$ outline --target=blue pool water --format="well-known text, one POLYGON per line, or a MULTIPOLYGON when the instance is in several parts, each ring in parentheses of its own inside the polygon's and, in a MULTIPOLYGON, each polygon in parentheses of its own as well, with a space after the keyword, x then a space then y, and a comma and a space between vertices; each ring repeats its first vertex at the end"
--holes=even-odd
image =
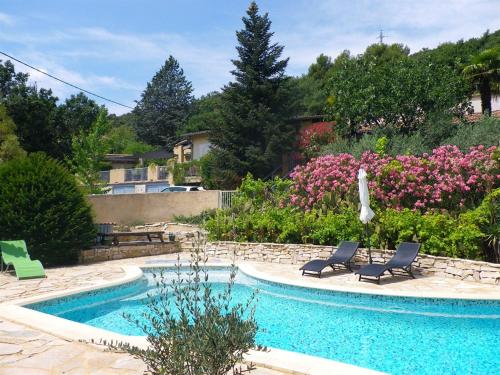
MULTIPOLYGON (((233 292, 236 301, 245 301, 255 288, 259 289, 256 317, 260 330, 257 336, 257 342, 263 345, 331 359, 394 374, 500 374, 500 301, 475 301, 394 297, 327 291, 289 286, 255 279, 239 272, 233 292)), ((139 317, 146 308, 147 293, 154 293, 155 285, 152 274, 156 270, 145 270, 143 279, 117 287, 108 288, 35 304, 27 307, 74 321, 128 335, 142 335, 141 330, 123 318, 123 312, 139 317)), ((214 289, 222 291, 229 277, 228 269, 221 267, 210 269, 210 280, 214 289)))

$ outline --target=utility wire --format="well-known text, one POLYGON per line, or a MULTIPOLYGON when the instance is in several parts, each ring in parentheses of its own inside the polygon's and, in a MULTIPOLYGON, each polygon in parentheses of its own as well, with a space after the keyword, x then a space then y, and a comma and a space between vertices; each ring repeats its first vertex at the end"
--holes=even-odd
POLYGON ((99 98, 104 100, 126 108, 133 109, 135 108, 129 106, 107 98, 89 91, 63 80, 48 73, 16 58, 4 52, 0 51, 0 55, 1 54, 11 59, 28 67, 49 77, 62 83, 77 89, 88 94, 99 98))

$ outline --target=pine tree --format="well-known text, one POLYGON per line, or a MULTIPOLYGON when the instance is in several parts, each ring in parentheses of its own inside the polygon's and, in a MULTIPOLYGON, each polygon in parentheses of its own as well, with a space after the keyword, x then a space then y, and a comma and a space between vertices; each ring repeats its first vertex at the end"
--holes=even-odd
POLYGON ((186 121, 192 100, 192 85, 186 78, 183 71, 178 62, 173 56, 169 56, 162 68, 156 74, 141 95, 141 99, 134 110, 135 118, 135 126, 137 133, 141 140, 153 145, 172 146, 176 131, 181 128, 186 121))
POLYGON ((287 106, 288 91, 286 83, 288 79, 284 73, 289 59, 279 60, 284 47, 272 42, 271 22, 267 14, 259 15, 257 3, 252 2, 247 11, 247 17, 243 17, 244 29, 236 32, 239 45, 236 47, 239 59, 232 61, 236 69, 231 72, 237 80, 224 87, 221 108, 222 121, 212 128, 212 141, 216 147, 214 147, 213 173, 218 174, 212 178, 219 181, 223 187, 234 187, 248 171, 257 177, 264 177, 280 164, 283 152, 288 151, 293 140, 294 130, 285 120, 290 116, 287 106))

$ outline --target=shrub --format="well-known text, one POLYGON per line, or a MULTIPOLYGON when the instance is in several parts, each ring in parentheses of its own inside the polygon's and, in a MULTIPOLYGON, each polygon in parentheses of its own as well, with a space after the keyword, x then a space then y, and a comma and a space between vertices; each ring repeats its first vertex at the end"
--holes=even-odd
MULTIPOLYGON (((334 245, 344 240, 354 240, 359 241, 363 236, 363 225, 359 219, 359 215, 357 211, 351 209, 347 209, 340 213, 336 214, 330 211, 325 214, 320 214, 313 222, 311 234, 304 233, 304 238, 310 237, 315 244, 328 245, 334 245)), ((306 218, 308 215, 306 212, 306 218)))
POLYGON ((321 148, 319 152, 320 155, 335 155, 345 153, 350 154, 357 159, 361 158, 362 154, 367 151, 376 152, 377 142, 379 138, 378 132, 374 134, 365 134, 359 139, 348 140, 339 138, 334 142, 327 145, 321 148))
POLYGON ((485 258, 490 261, 500 263, 500 188, 496 189, 486 196, 481 205, 474 210, 461 215, 464 222, 471 222, 477 224, 477 225, 483 234, 483 242, 485 258))
POLYGON ((429 146, 426 140, 423 135, 422 136, 423 131, 419 131, 408 135, 396 134, 390 138, 387 154, 394 157, 398 155, 421 155, 425 153, 431 153, 433 148, 434 147, 429 146))
POLYGON ((400 211, 389 209, 378 213, 374 220, 375 224, 375 230, 372 236, 372 242, 376 247, 394 249, 398 243, 405 241, 416 241, 422 243, 422 253, 440 256, 457 257, 471 259, 485 259, 481 244, 484 236, 479 227, 476 219, 467 218, 467 214, 454 218, 446 214, 434 213, 421 214, 407 209, 400 211))
POLYGON ((477 206, 486 193, 500 184, 499 164, 496 147, 487 148, 480 146, 471 148, 468 153, 463 153, 455 146, 448 145, 437 148, 429 155, 425 154, 420 157, 408 155, 400 155, 396 157, 384 156, 368 151, 358 160, 349 154, 329 155, 313 159, 306 165, 297 167, 291 175, 293 181, 290 200, 292 205, 308 210, 325 206, 337 211, 346 205, 357 205, 358 200, 357 183, 357 172, 360 166, 364 167, 369 175, 369 186, 373 196, 373 204, 396 209, 410 208, 424 212, 431 210, 446 210, 455 213, 477 206))
POLYGON ((375 226, 374 234, 372 236, 372 242, 376 247, 383 248, 394 249, 397 244, 404 241, 414 241, 417 229, 421 223, 421 215, 413 211, 406 209, 399 211, 388 209, 388 210, 377 212, 374 220, 375 226))
POLYGON ((300 208, 308 210, 314 207, 321 208, 321 203, 327 203, 330 208, 335 209, 339 209, 342 202, 354 202, 357 196, 357 179, 356 174, 360 163, 350 154, 340 154, 338 155, 329 155, 313 159, 304 166, 298 166, 291 175, 293 182, 291 190, 292 194, 290 200, 291 204, 300 208))
POLYGON ((291 181, 281 179, 277 177, 272 180, 264 181, 260 179, 254 179, 252 175, 249 172, 246 177, 243 179, 241 184, 232 200, 233 208, 234 212, 251 209, 260 209, 263 205, 278 206, 288 199, 291 181))
POLYGON ((245 169, 240 160, 230 153, 221 148, 212 148, 209 152, 200 159, 202 183, 205 188, 212 189, 233 189, 241 183, 240 173, 244 174, 245 169))
POLYGON ((183 163, 175 163, 173 169, 173 180, 176 185, 182 185, 186 183, 185 178, 190 175, 194 175, 198 176, 201 172, 201 162, 196 160, 191 161, 183 163))
POLYGON ((352 155, 359 160, 365 152, 369 151, 384 155, 394 156, 401 155, 419 155, 431 152, 433 147, 429 146, 420 131, 412 133, 408 135, 399 133, 393 134, 388 134, 382 131, 376 131, 371 134, 364 134, 361 138, 348 141, 344 139, 338 139, 334 142, 322 147, 317 155, 334 155, 342 153, 347 153, 352 155))
POLYGON ((209 219, 204 223, 204 227, 208 232, 208 239, 212 241, 217 240, 225 241, 229 241, 234 240, 233 221, 231 216, 227 214, 227 210, 222 210, 218 209, 214 216, 209 219))
POLYGON ((298 147, 302 155, 307 159, 317 155, 320 150, 321 146, 331 143, 335 139, 335 134, 333 128, 333 124, 330 122, 316 122, 300 129, 298 136, 298 147))
POLYGON ((444 140, 444 144, 449 144, 456 145, 461 151, 465 152, 470 148, 479 145, 484 145, 485 147, 498 146, 500 142, 500 119, 498 118, 488 116, 483 118, 475 123, 463 123, 458 126, 456 133, 452 136, 444 140))
POLYGON ((293 215, 292 210, 284 210, 279 208, 284 206, 289 194, 290 181, 277 178, 265 182, 259 179, 254 179, 250 173, 243 180, 241 185, 232 199, 232 209, 218 210, 215 215, 206 221, 205 227, 209 232, 209 240, 234 240, 243 241, 276 242, 282 234, 280 228, 292 219, 287 215, 293 215))
POLYGON ((27 243, 30 254, 34 259, 38 259, 46 266, 75 263, 77 259, 78 251, 89 246, 95 238, 95 231, 92 221, 91 210, 74 178, 64 167, 61 163, 41 154, 32 154, 27 157, 13 160, 0 165, 0 236, 2 240, 24 239, 27 243))
POLYGON ((209 239, 214 240, 227 240, 245 242, 297 243, 307 243, 328 245, 334 245, 343 240, 357 240, 361 238, 363 228, 356 211, 350 210, 337 214, 330 212, 323 213, 320 209, 306 212, 288 207, 281 208, 277 207, 268 207, 261 210, 250 212, 244 212, 237 215, 229 215, 221 211, 213 218, 208 221, 205 227, 209 232, 209 239))
POLYGON ((427 153, 431 153, 434 148, 445 145, 455 145, 463 152, 467 152, 472 147, 482 145, 486 147, 499 146, 500 132, 500 119, 495 117, 487 116, 474 123, 465 122, 459 123, 445 116, 437 116, 428 120, 416 131, 409 134, 404 134, 387 129, 374 131, 373 134, 366 134, 359 138, 348 141, 344 139, 338 138, 333 142, 321 147, 317 155, 334 155, 342 153, 350 153, 359 160, 364 152, 371 151, 379 153, 376 142, 382 138, 386 137, 390 140, 385 146, 383 154, 392 156, 403 155, 421 155, 427 153))
POLYGON ((187 216, 181 215, 174 215, 173 220, 175 222, 196 225, 201 225, 207 221, 209 219, 215 216, 216 214, 216 210, 214 209, 207 209, 209 210, 204 210, 198 215, 187 216))
POLYGON ((147 340, 150 345, 146 350, 123 343, 111 344, 112 349, 122 349, 143 360, 152 374, 185 375, 225 375, 229 373, 238 374, 242 372, 235 366, 243 360, 243 355, 255 346, 255 338, 257 326, 254 316, 255 292, 243 303, 234 303, 232 293, 237 269, 232 268, 229 281, 223 290, 216 293, 211 286, 206 262, 201 251, 198 235, 198 242, 192 254, 192 259, 187 276, 181 268, 179 257, 178 260, 175 279, 171 280, 161 271, 154 276, 158 292, 148 295, 148 310, 140 318, 129 315, 124 315, 129 321, 136 324, 147 336, 147 340))
MULTIPOLYGON (((294 197, 287 199, 287 182, 276 180, 272 182, 264 182, 247 176, 237 194, 236 205, 232 209, 220 210, 204 224, 211 240, 221 240, 251 242, 308 243, 326 245, 334 245, 343 240, 353 240, 364 241, 364 228, 359 219, 357 200, 357 182, 354 175, 338 175, 345 180, 350 179, 351 186, 335 185, 336 191, 324 193, 321 203, 310 209, 304 209, 294 204, 294 197), (334 197, 339 195, 346 199, 353 199, 349 205, 341 199, 333 204, 334 197), (271 186, 275 186, 274 190, 268 190, 271 186)), ((451 214, 445 211, 435 210, 424 212, 395 205, 399 209, 378 205, 371 227, 371 244, 376 247, 393 249, 402 241, 417 241, 422 243, 422 253, 443 256, 494 260, 497 253, 500 234, 499 223, 500 207, 500 189, 496 189, 484 199, 483 203, 477 209, 451 214)), ((404 162, 399 159, 392 159, 384 165, 380 173, 380 179, 397 179, 398 175, 405 171, 404 162)), ((311 174, 316 177, 325 176, 317 171, 311 174)), ((318 190, 314 187, 311 194, 318 190)), ((342 173, 347 173, 347 167, 342 173)))

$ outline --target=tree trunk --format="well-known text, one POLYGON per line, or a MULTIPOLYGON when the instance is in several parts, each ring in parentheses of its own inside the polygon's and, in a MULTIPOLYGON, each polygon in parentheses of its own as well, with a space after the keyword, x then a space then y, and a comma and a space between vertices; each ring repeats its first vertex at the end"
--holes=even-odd
POLYGON ((479 85, 479 90, 481 99, 481 103, 482 113, 485 115, 490 116, 491 114, 492 109, 491 100, 492 99, 490 83, 488 79, 482 79, 479 85))

